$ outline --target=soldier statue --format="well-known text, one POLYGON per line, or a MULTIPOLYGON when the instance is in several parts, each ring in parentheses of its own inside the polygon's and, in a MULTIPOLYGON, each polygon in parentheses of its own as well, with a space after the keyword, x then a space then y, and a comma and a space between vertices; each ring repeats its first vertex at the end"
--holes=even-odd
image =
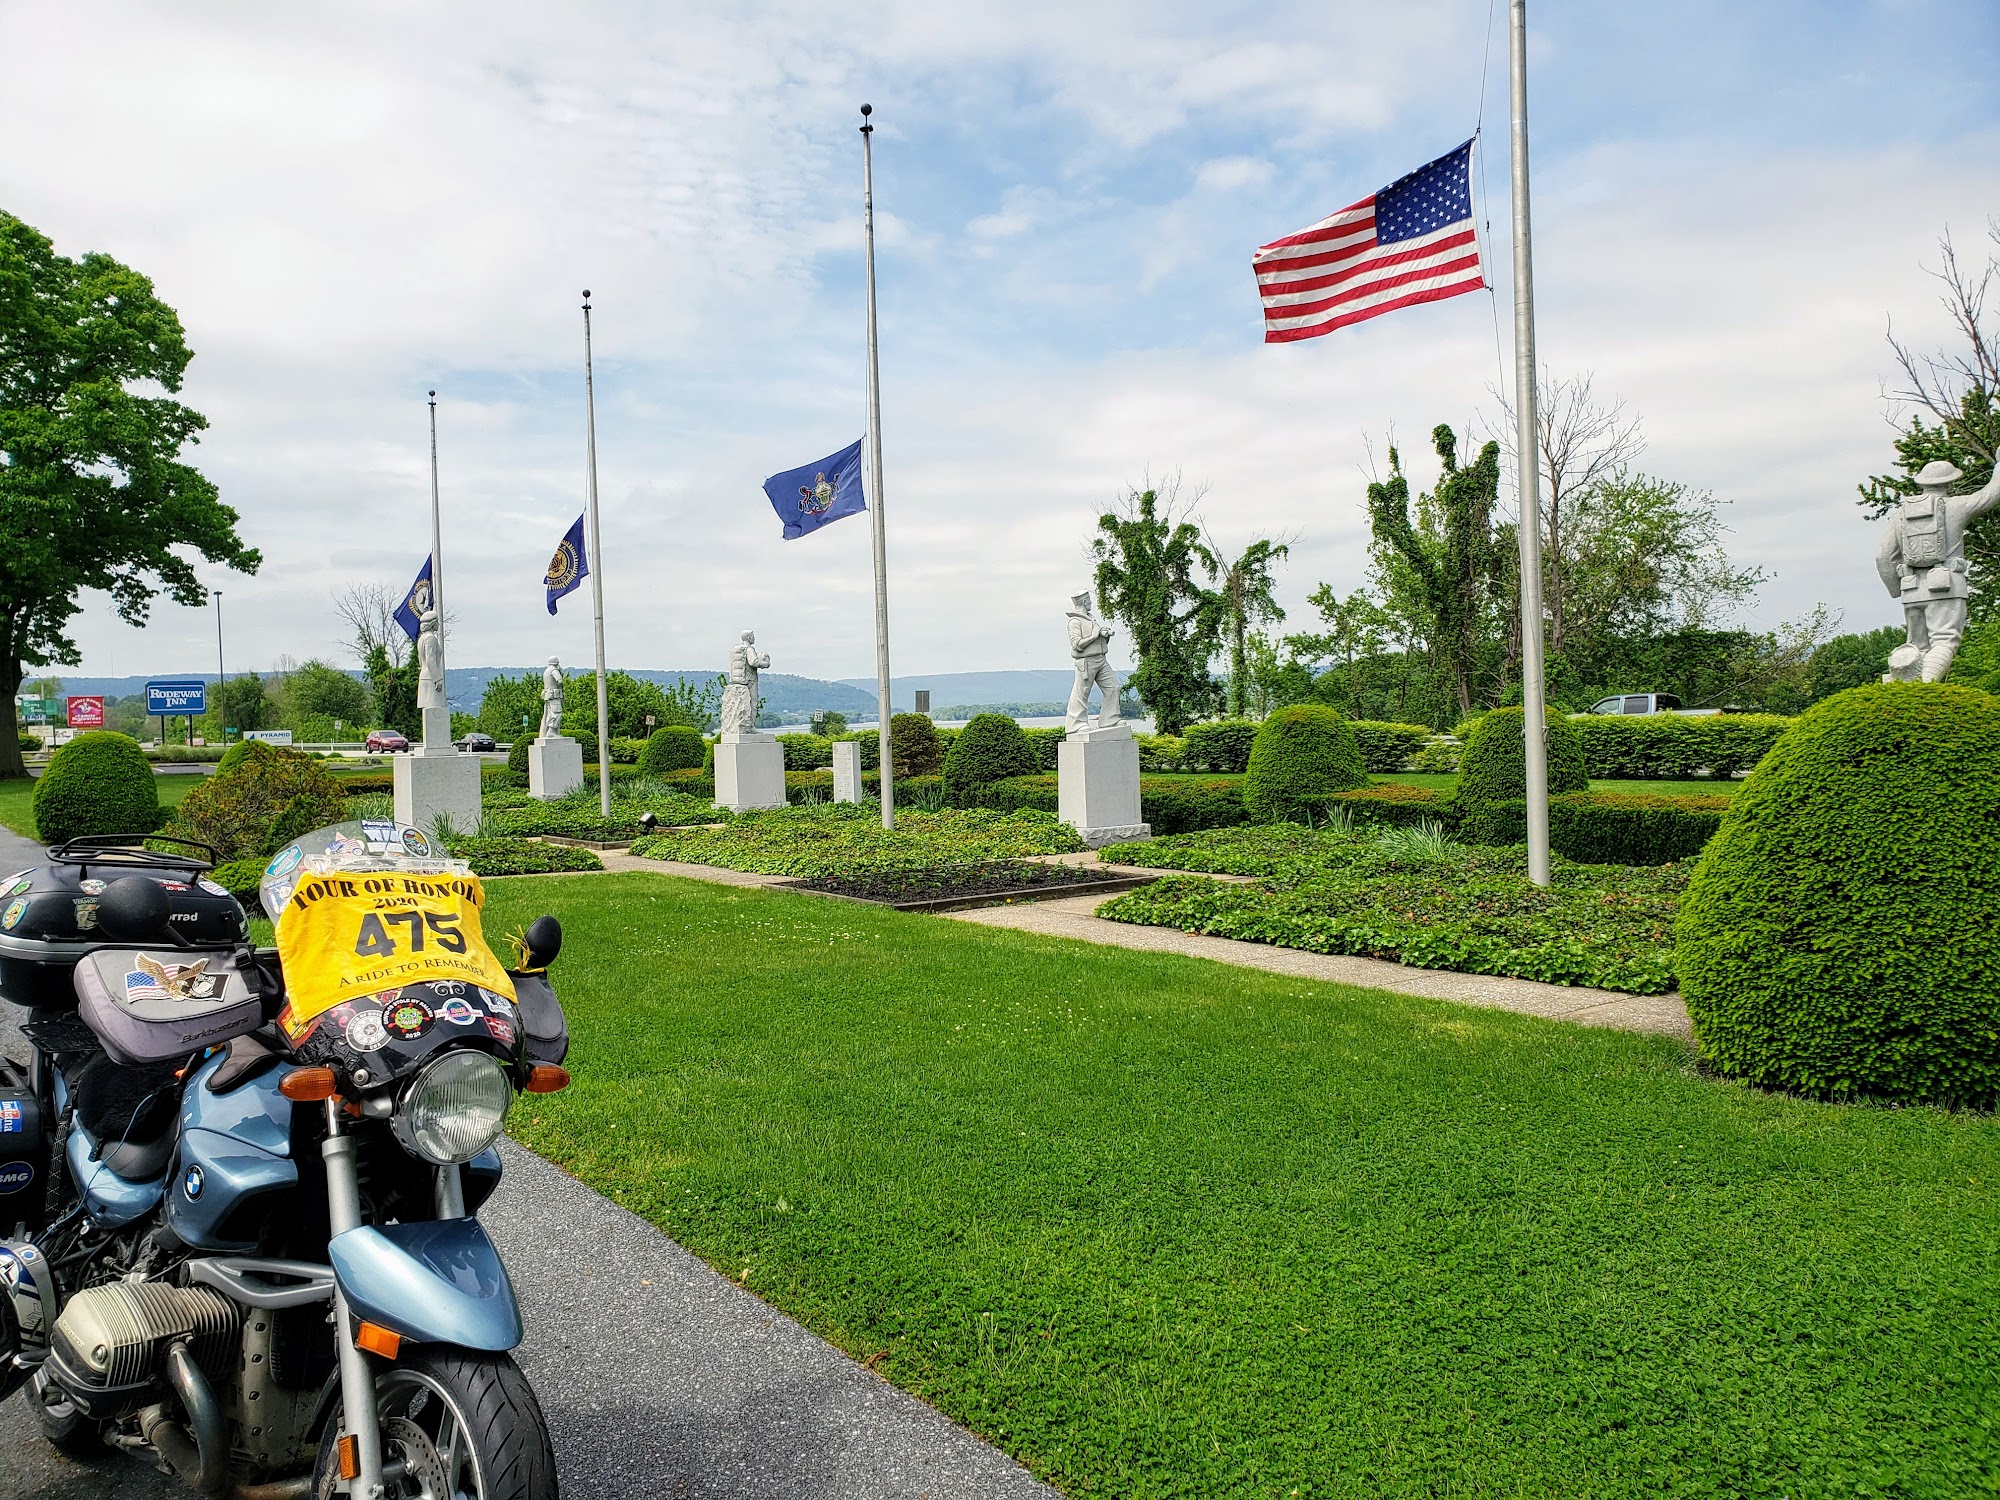
POLYGON ((449 707, 447 702, 441 617, 435 604, 427 604, 419 616, 418 656, 419 660, 418 704, 423 724, 423 742, 427 745, 442 744, 449 741, 449 707))
POLYGON ((731 651, 720 715, 720 732, 725 735, 754 733, 759 697, 759 671, 771 667, 770 655, 756 651, 754 631, 746 630, 731 651))
POLYGON ((2000 465, 1986 485, 1974 494, 1953 497, 1947 490, 1964 475, 1955 465, 1941 459, 1930 462, 1915 476, 1919 493, 1902 499, 1877 550, 1877 570, 1890 594, 1900 599, 1905 613, 1906 643, 1891 654, 1884 681, 1941 681, 1946 676, 1967 624, 1969 590, 1964 533, 1969 523, 2000 503, 2000 465))
POLYGON ((559 736, 563 704, 563 691, 564 677, 557 658, 552 656, 548 661, 543 675, 542 700, 543 707, 539 735, 543 740, 559 736))
POLYGON ((1120 681, 1108 665, 1107 652, 1112 629, 1092 615, 1090 592, 1074 594, 1067 618, 1068 636, 1077 675, 1067 707, 1066 733, 1076 733, 1086 729, 1090 691, 1095 685, 1102 693, 1097 726, 1106 729, 1118 725, 1120 681))

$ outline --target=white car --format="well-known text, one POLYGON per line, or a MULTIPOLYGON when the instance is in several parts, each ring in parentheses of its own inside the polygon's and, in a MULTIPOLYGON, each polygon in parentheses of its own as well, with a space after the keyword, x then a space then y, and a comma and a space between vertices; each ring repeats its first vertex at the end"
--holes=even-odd
POLYGON ((1592 715, 1639 715, 1667 713, 1685 716, 1701 716, 1720 715, 1721 709, 1685 709, 1676 695, 1660 693, 1616 695, 1598 700, 1585 713, 1592 715))

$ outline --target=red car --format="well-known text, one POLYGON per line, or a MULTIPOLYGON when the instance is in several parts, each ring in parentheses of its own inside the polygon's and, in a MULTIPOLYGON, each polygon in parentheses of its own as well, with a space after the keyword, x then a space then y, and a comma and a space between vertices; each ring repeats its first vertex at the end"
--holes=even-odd
POLYGON ((411 748, 408 739, 400 733, 390 729, 378 729, 369 733, 365 743, 365 751, 370 753, 407 751, 411 748))

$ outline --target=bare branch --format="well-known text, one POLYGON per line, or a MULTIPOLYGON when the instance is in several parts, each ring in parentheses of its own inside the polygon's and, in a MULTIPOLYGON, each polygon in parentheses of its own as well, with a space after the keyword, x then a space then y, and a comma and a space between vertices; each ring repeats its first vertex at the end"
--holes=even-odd
POLYGON ((1965 398, 1971 391, 2000 391, 2000 320, 1988 320, 1988 298, 2000 276, 2000 221, 1989 222, 1988 236, 1996 248, 1977 272, 1962 262, 1948 231, 1939 242, 1940 266, 1926 271, 1941 285, 1940 301, 1960 342, 1957 353, 1920 354, 1896 337, 1891 323, 1886 336, 1903 376, 1903 388, 1886 393, 1891 401, 1929 416, 1935 425, 1989 461, 1995 456, 1989 441, 1964 421, 1965 398))

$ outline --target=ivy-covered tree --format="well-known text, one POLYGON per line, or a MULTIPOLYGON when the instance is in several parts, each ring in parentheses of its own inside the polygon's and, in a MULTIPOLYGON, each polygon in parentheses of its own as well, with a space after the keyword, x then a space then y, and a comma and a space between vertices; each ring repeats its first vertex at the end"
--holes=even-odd
POLYGON ((1216 605, 1229 646, 1228 712, 1235 717, 1244 717, 1248 711, 1252 676, 1247 658, 1246 642, 1253 626, 1264 621, 1281 621, 1285 616, 1275 597, 1272 569, 1289 554, 1288 545, 1258 538, 1232 561, 1212 540, 1203 546, 1204 560, 1215 585, 1216 605))
POLYGON ((1409 484, 1396 449, 1389 449, 1389 478, 1369 484, 1367 494, 1372 529, 1379 556, 1401 585, 1405 606, 1418 616, 1434 653, 1445 670, 1461 714, 1472 711, 1478 657, 1494 595, 1507 570, 1494 536, 1493 510, 1498 488, 1499 444, 1488 441, 1470 466, 1459 467, 1455 434, 1447 424, 1435 427, 1431 437, 1444 471, 1433 494, 1419 496, 1417 519, 1411 517, 1409 484))
MULTIPOLYGON (((68 628, 86 588, 108 592, 121 618, 142 626, 158 593, 189 607, 207 603, 208 591, 180 547, 242 572, 255 572, 262 558, 236 535, 237 512, 221 503, 214 485, 179 456, 207 425, 205 417, 173 398, 191 358, 178 317, 144 276, 102 253, 73 260, 56 254, 50 239, 15 216, 0 210, 0 698, 12 723, 25 666, 81 660, 68 628)), ((17 732, 0 734, 0 778, 25 776, 17 732)))
POLYGON ((1125 626, 1138 662, 1129 684, 1153 716, 1159 733, 1179 734, 1186 725, 1213 712, 1219 695, 1209 667, 1217 648, 1222 621, 1219 597, 1202 586, 1198 575, 1205 570, 1206 553, 1197 524, 1177 508, 1173 497, 1150 488, 1130 493, 1120 511, 1101 514, 1092 552, 1096 560, 1094 581, 1099 609, 1125 626))

